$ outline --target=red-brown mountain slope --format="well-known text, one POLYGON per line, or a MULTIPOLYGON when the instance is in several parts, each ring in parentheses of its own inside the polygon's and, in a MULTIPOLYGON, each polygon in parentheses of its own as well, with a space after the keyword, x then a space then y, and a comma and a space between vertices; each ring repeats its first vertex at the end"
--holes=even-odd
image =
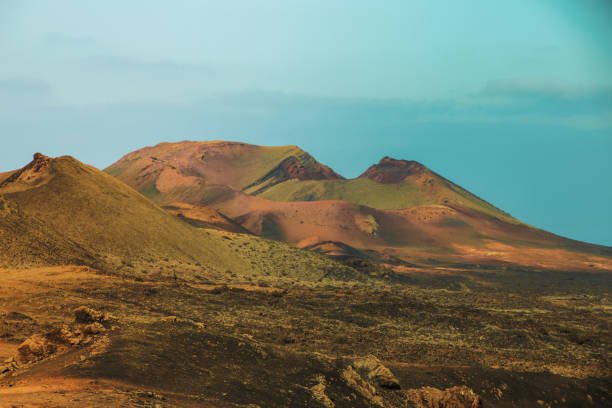
POLYGON ((612 255, 612 249, 566 239, 526 225, 417 162, 384 158, 356 179, 344 180, 328 168, 317 163, 310 155, 294 147, 264 147, 224 142, 163 144, 129 154, 106 170, 162 205, 212 207, 223 217, 229 217, 252 233, 303 247, 313 247, 326 242, 349 246, 358 250, 396 256, 410 262, 433 262, 528 266, 534 268, 563 269, 612 269, 608 257, 612 255), (296 149, 304 156, 310 170, 294 174, 279 172, 288 157, 294 157, 296 149))
POLYGON ((343 178, 328 167, 319 163, 307 153, 295 146, 265 147, 233 142, 215 141, 211 142, 194 142, 164 143, 138 150, 127 155, 105 170, 150 197, 187 194, 187 191, 199 190, 203 186, 222 185, 252 193, 259 193, 276 184, 290 179, 307 180, 330 180, 343 178))
POLYGON ((385 184, 399 183, 409 176, 426 172, 426 167, 416 161, 398 160, 386 156, 377 164, 373 165, 366 170, 363 174, 358 177, 363 178, 368 178, 374 181, 385 184))

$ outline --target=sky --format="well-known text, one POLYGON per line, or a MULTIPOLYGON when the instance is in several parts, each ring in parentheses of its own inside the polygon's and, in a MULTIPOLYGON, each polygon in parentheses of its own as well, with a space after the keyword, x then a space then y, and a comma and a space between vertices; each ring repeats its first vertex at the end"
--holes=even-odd
POLYGON ((298 145, 346 177, 355 177, 384 156, 418 161, 530 225, 578 240, 612 246, 612 2, 605 0, 444 0, 322 0, 164 1, 0 0, 0 172, 23 167, 37 151, 54 156, 68 154, 102 169, 132 150, 164 141, 199 140, 232 140, 264 145, 298 145))

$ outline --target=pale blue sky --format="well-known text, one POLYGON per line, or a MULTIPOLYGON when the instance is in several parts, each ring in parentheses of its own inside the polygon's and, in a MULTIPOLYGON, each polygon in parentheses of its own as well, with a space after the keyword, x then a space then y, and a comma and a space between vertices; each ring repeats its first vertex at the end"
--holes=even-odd
POLYGON ((23 166, 36 150, 52 155, 70 154, 102 169, 131 150, 163 141, 226 139, 262 144, 298 144, 345 176, 355 176, 385 155, 419 161, 528 223, 576 239, 612 245, 612 9, 608 0, 419 1, 305 0, 232 1, 66 1, 0 0, 0 172, 23 166))

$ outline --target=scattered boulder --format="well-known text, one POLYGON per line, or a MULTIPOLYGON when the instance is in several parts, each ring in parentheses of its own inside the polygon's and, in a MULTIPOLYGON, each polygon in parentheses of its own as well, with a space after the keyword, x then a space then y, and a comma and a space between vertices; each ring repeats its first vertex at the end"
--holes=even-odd
POLYGON ((76 330, 77 331, 71 330, 65 327, 60 328, 52 330, 45 335, 45 338, 50 342, 57 345, 74 346, 82 343, 82 331, 76 330))
POLYGON ((74 310, 75 319, 74 324, 55 329, 43 335, 39 334, 35 334, 30 337, 20 344, 12 361, 7 360, 7 364, 0 366, 0 373, 10 371, 18 366, 38 361, 57 353, 62 352, 74 347, 93 343, 98 336, 106 332, 109 320, 111 319, 111 315, 83 306, 74 310))
POLYGON ((53 342, 46 336, 36 334, 25 340, 18 348, 15 357, 16 362, 20 365, 39 360, 57 352, 61 346, 53 342))
POLYGON ((309 388, 314 398, 320 402, 324 407, 329 408, 335 408, 335 405, 331 399, 325 394, 326 388, 326 381, 324 376, 320 375, 315 378, 316 382, 317 383, 313 386, 309 388))
POLYGON ((11 357, 5 361, 4 364, 0 365, 0 375, 4 374, 8 372, 13 371, 18 368, 18 363, 16 362, 14 357, 11 357))
POLYGON ((465 386, 455 386, 444 390, 440 390, 432 387, 423 387, 419 389, 411 389, 406 391, 405 394, 408 400, 415 404, 417 408, 482 408, 482 402, 479 396, 471 389, 465 386))
POLYGON ((36 334, 28 338, 18 347, 15 359, 18 364, 25 364, 40 360, 51 355, 81 344, 89 343, 91 339, 85 335, 82 330, 70 330, 66 327, 62 327, 51 331, 43 335, 36 334))
POLYGON ((369 401, 372 406, 379 407, 384 407, 384 403, 381 396, 377 395, 377 391, 375 387, 367 381, 363 379, 357 371, 353 367, 349 365, 342 373, 342 377, 348 385, 360 394, 369 401))
POLYGON ((107 330, 106 329, 101 323, 95 322, 90 324, 86 325, 82 328, 82 333, 86 335, 95 335, 103 333, 107 330))
POLYGON ((81 306, 74 310, 75 319, 75 323, 85 324, 94 323, 102 323, 106 322, 111 319, 108 314, 89 308, 85 306, 81 306))
POLYGON ((353 359, 353 364, 356 369, 364 373, 367 379, 375 381, 379 386, 392 389, 400 389, 401 387, 398 380, 390 370, 376 357, 372 355, 353 359))
POLYGON ((21 364, 40 359, 55 352, 55 348, 48 344, 42 335, 34 335, 22 342, 17 350, 16 361, 21 364))

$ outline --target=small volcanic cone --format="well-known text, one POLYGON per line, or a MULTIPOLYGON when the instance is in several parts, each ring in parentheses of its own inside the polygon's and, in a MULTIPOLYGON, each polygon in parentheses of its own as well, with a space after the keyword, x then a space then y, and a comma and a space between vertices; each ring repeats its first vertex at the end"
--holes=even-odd
POLYGON ((368 178, 379 183, 388 184, 397 183, 403 181, 406 177, 424 172, 427 168, 416 161, 398 160, 386 156, 380 160, 378 164, 373 165, 366 170, 359 178, 368 178))

